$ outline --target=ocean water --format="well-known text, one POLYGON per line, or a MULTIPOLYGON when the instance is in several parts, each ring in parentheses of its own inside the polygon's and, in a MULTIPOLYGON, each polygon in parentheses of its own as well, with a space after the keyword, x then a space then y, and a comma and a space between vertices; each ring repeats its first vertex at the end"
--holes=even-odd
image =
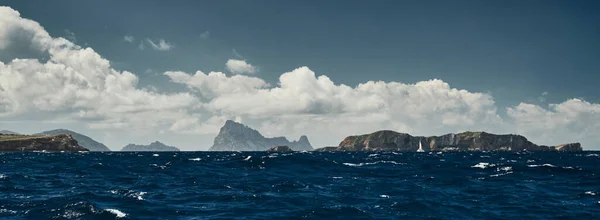
POLYGON ((238 218, 261 219, 354 219, 358 218, 461 219, 600 219, 600 152, 559 153, 555 152, 435 152, 417 153, 395 152, 306 152, 284 153, 252 152, 126 152, 92 153, 0 153, 0 218, 7 219, 225 219, 238 218))

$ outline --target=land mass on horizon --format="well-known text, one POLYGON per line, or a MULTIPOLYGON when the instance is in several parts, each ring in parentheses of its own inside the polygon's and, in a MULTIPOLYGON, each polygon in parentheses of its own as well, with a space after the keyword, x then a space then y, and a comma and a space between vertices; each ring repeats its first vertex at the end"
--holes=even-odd
POLYGON ((500 135, 483 132, 471 132, 453 133, 440 136, 413 136, 409 134, 386 130, 374 132, 375 133, 347 137, 336 147, 328 147, 320 150, 323 151, 412 151, 416 152, 420 150, 423 151, 524 151, 582 151, 581 143, 572 143, 553 146, 536 145, 528 140, 524 136, 512 134, 504 134, 500 135))
POLYGON ((295 151, 302 151, 304 150, 309 151, 314 149, 306 136, 302 135, 298 141, 290 141, 283 137, 266 138, 256 130, 237 122, 228 119, 220 130, 219 134, 215 137, 213 146, 208 151, 264 151, 276 146, 286 146, 295 151))

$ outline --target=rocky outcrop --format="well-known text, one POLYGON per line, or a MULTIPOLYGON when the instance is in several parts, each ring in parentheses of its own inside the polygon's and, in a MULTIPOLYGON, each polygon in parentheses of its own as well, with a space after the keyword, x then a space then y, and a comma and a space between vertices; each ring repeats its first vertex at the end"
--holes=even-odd
POLYGON ((215 138, 213 146, 208 151, 264 151, 268 149, 272 146, 288 146, 293 150, 297 151, 308 150, 313 150, 313 149, 306 136, 301 136, 299 140, 290 142, 284 137, 266 138, 257 131, 242 124, 229 120, 228 120, 220 130, 219 134, 215 138))
POLYGON ((72 136, 79 144, 79 145, 84 147, 90 150, 91 151, 111 151, 108 147, 101 143, 96 141, 89 137, 82 134, 76 133, 76 132, 64 129, 54 129, 56 130, 45 131, 38 134, 36 135, 50 135, 67 134, 72 136))
POLYGON ((275 152, 292 152, 293 150, 288 146, 276 146, 271 148, 270 148, 266 151, 275 152))
POLYGON ((58 135, 47 136, 29 135, 16 135, 2 134, 0 137, 0 151, 7 152, 30 152, 37 151, 56 152, 60 152, 64 151, 69 152, 88 151, 88 149, 78 145, 77 141, 73 137, 69 135, 62 134, 58 135))
POLYGON ((555 150, 564 151, 581 151, 582 149, 579 143, 561 145, 553 147, 537 145, 529 141, 524 136, 511 134, 499 135, 482 132, 466 132, 455 134, 448 134, 440 136, 432 136, 428 137, 418 136, 412 136, 408 134, 385 130, 364 135, 356 136, 349 136, 342 141, 337 148, 331 148, 327 150, 344 151, 417 151, 420 147, 425 151, 520 151, 524 150, 533 151, 551 151, 555 150))
POLYGON ((572 143, 568 144, 564 144, 556 146, 555 149, 559 151, 581 151, 583 150, 580 143, 572 143))
POLYGON ((129 144, 124 147, 123 147, 121 151, 181 151, 177 148, 172 146, 168 146, 160 142, 156 141, 148 145, 141 145, 129 144))

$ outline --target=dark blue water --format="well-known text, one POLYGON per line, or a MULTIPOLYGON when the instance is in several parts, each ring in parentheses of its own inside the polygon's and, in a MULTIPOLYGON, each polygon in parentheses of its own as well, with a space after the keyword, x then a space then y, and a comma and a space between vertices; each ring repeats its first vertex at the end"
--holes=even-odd
POLYGON ((142 219, 182 219, 239 218, 265 219, 280 218, 318 218, 337 219, 362 218, 505 219, 545 218, 600 219, 600 157, 598 152, 560 153, 553 152, 533 153, 485 153, 481 152, 409 153, 390 152, 368 153, 338 153, 301 152, 285 154, 260 152, 252 153, 221 152, 135 153, 0 153, 0 218, 19 219, 109 219, 119 218, 142 219))

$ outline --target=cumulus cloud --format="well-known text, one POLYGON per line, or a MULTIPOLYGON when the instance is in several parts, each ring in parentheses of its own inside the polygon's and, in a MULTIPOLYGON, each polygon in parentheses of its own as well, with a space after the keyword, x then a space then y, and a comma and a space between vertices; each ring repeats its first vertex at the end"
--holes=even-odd
POLYGON ((131 36, 128 35, 124 36, 124 41, 131 43, 133 43, 135 39, 134 36, 131 36))
POLYGON ((228 94, 239 94, 237 93, 246 94, 255 92, 261 88, 265 88, 269 86, 266 82, 258 78, 241 75, 235 75, 228 78, 224 73, 218 72, 212 72, 205 74, 199 70, 193 75, 178 71, 169 71, 164 73, 164 75, 168 76, 171 80, 173 82, 187 85, 190 89, 198 91, 201 96, 207 99, 211 99, 217 96, 228 94))
POLYGON ((562 103, 556 104, 550 104, 547 109, 537 105, 525 103, 520 103, 519 105, 507 108, 507 114, 515 125, 518 132, 529 136, 534 140, 541 143, 549 144, 553 144, 565 142, 581 142, 586 147, 596 147, 600 142, 600 136, 597 135, 600 133, 600 104, 595 104, 579 99, 571 99, 562 103))
POLYGON ((256 67, 248 63, 244 60, 229 59, 226 63, 226 68, 232 73, 236 74, 251 73, 255 73, 257 69, 256 67))
POLYGON ((440 80, 423 81, 416 84, 406 84, 395 82, 370 81, 354 87, 343 85, 337 85, 326 76, 316 76, 314 72, 307 67, 301 67, 280 76, 278 86, 271 87, 259 78, 237 75, 229 77, 222 73, 213 73, 205 74, 201 72, 192 75, 181 72, 166 72, 173 82, 184 84, 206 98, 203 107, 215 115, 237 116, 259 122, 263 132, 274 135, 295 134, 308 134, 320 144, 333 137, 339 138, 358 132, 370 132, 384 128, 421 134, 453 132, 459 129, 485 130, 498 131, 502 126, 501 118, 497 115, 493 99, 490 95, 451 88, 448 84, 440 80))
POLYGON ((182 118, 189 117, 194 114, 189 112, 197 103, 197 98, 189 93, 180 93, 168 94, 137 88, 138 77, 132 73, 127 71, 121 72, 111 68, 109 61, 103 58, 91 48, 82 48, 63 38, 53 38, 36 22, 22 18, 18 12, 8 7, 0 7, 0 46, 11 44, 12 35, 23 36, 29 36, 29 44, 36 45, 39 50, 46 51, 49 55, 49 59, 44 62, 37 59, 25 58, 15 59, 7 63, 0 62, 0 117, 11 118, 45 114, 53 116, 44 120, 56 120, 85 122, 89 127, 107 129, 107 128, 150 129, 158 127, 171 126, 182 118))
POLYGON ((167 42, 163 39, 161 39, 157 42, 155 42, 150 39, 146 39, 146 40, 154 50, 163 51, 167 51, 173 48, 173 45, 167 42))

